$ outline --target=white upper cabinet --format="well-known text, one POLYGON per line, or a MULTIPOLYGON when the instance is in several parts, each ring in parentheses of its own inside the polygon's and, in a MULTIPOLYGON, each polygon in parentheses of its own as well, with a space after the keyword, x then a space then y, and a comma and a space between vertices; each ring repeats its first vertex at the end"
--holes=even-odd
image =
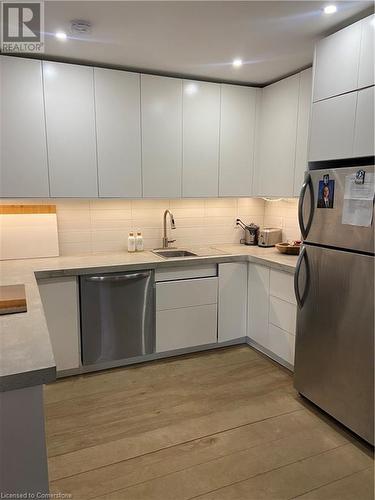
POLYGON ((93 77, 93 68, 82 66, 51 62, 43 62, 43 68, 48 152, 50 179, 50 193, 52 197, 98 197, 95 121, 93 77))
POLYGON ((219 194, 219 196, 251 196, 253 188, 254 151, 255 143, 255 130, 257 101, 259 101, 261 90, 253 88, 222 84, 221 89, 221 113, 220 136, 219 194))
POLYGON ((183 169, 182 192, 183 197, 205 197, 218 196, 219 148, 220 97, 220 84, 185 80, 183 84, 183 169))
POLYGON ((354 157, 371 156, 375 154, 374 147, 375 136, 374 123, 374 94, 375 87, 371 86, 358 92, 357 108, 355 124, 354 147, 354 157))
POLYGON ((353 92, 319 102, 313 103, 310 136, 309 161, 340 159, 351 157, 353 152, 353 147, 354 129, 357 99, 357 92, 353 92))
POLYGON ((0 169, 0 196, 7 197, 49 197, 49 187, 45 127, 43 103, 42 73, 41 61, 2 56, 0 60, 0 79, 1 127, 0 140, 1 146, 0 169))
POLYGON ((357 22, 318 42, 315 49, 313 102, 357 89, 359 60, 361 37, 361 22, 357 22))
POLYGON ((141 154, 140 105, 140 74, 106 69, 94 68, 97 144, 99 193, 99 197, 127 197, 136 198, 142 196, 141 154))
POLYGON ((296 146, 294 181, 294 196, 298 196, 304 179, 304 173, 307 169, 308 155, 308 147, 309 127, 311 110, 312 90, 312 68, 310 68, 301 72, 300 77, 299 102, 298 109, 297 137, 296 146))
POLYGON ((375 38, 375 14, 366 18, 362 22, 362 28, 361 45, 359 67, 358 84, 358 88, 362 88, 367 86, 374 85, 374 64, 375 56, 374 52, 375 38))
POLYGON ((255 177, 255 194, 261 196, 293 196, 294 188, 294 174, 299 96, 300 74, 298 74, 282 80, 263 89, 258 134, 255 177))
POLYGON ((181 198, 182 168, 182 80, 172 78, 147 75, 141 75, 142 145, 143 197, 181 198))

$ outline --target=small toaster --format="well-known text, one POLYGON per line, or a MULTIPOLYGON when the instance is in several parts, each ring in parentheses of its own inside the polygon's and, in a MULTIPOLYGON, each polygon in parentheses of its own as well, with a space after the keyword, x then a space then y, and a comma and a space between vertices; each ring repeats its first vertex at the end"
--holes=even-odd
POLYGON ((278 243, 282 242, 282 230, 278 228, 265 227, 259 231, 258 246, 265 247, 270 247, 275 246, 277 242, 278 243))

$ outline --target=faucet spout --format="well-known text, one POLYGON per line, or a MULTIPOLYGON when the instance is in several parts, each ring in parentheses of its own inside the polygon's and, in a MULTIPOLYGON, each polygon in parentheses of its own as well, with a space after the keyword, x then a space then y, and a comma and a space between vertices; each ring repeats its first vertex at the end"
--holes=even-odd
POLYGON ((167 217, 169 214, 170 220, 171 229, 176 229, 176 227, 173 214, 168 209, 164 211, 163 222, 163 248, 168 248, 170 242, 171 243, 172 243, 176 240, 169 240, 167 234, 167 217))

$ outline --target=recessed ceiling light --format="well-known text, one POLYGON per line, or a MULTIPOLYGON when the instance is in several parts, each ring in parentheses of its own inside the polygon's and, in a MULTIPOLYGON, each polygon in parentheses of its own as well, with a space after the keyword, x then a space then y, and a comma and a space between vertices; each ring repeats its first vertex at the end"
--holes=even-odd
POLYGON ((237 59, 234 59, 232 63, 233 67, 241 67, 242 65, 242 60, 239 58, 235 58, 237 59))
POLYGON ((65 32, 59 31, 55 33, 55 37, 59 40, 63 40, 62 41, 67 39, 67 36, 65 32))
POLYGON ((337 9, 336 5, 332 5, 334 4, 330 5, 327 5, 323 10, 325 14, 332 14, 336 12, 337 10, 337 9))

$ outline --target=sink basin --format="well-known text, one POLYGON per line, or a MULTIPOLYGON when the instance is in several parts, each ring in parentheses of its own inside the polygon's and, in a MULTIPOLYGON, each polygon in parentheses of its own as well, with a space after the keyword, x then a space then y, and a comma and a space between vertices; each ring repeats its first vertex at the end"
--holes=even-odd
POLYGON ((154 250, 153 253, 161 257, 166 258, 173 258, 190 257, 194 257, 198 256, 196 254, 186 250, 168 249, 164 249, 166 250, 154 250))

